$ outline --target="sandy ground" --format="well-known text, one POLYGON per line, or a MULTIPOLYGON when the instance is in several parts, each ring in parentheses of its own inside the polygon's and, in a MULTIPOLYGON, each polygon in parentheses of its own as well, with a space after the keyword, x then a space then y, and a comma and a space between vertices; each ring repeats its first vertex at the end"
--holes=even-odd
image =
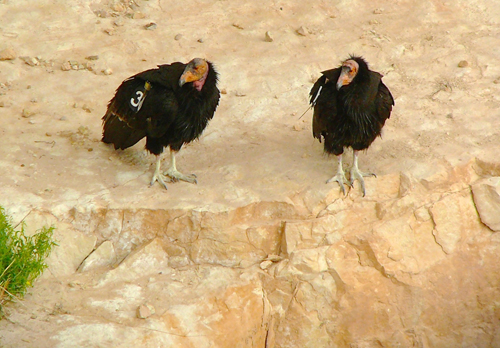
MULTIPOLYGON (((32 67, 20 59, 0 62, 2 135, 0 178, 2 204, 8 207, 38 207, 71 206, 80 204, 157 206, 236 205, 253 200, 276 200, 302 189, 321 190, 335 169, 335 161, 323 155, 322 145, 312 139, 310 127, 312 112, 299 119, 308 106, 308 92, 321 71, 334 67, 351 53, 363 55, 374 69, 384 74, 384 81, 395 97, 396 105, 382 135, 361 159, 360 167, 382 175, 403 171, 423 177, 478 156, 485 159, 496 157, 499 139, 498 118, 500 69, 497 39, 499 32, 500 5, 493 1, 457 2, 426 1, 372 2, 368 5, 352 1, 294 2, 198 1, 178 3, 166 1, 143 1, 127 6, 121 2, 55 1, 20 2, 3 1, 0 5, 2 43, 0 49, 13 48, 19 57, 37 57, 41 64, 32 67), (179 156, 178 165, 181 171, 196 173, 199 178, 197 186, 184 183, 170 185, 168 192, 148 186, 154 158, 143 150, 143 142, 120 153, 100 143, 101 119, 107 103, 122 80, 139 71, 173 61, 187 61, 196 56, 205 57, 215 63, 220 74, 220 89, 225 90, 215 117, 199 141, 186 146, 179 156), (94 64, 93 70, 61 71, 61 65, 68 61, 94 64), (154 31, 143 27, 152 21, 158 25, 154 31), (264 41, 266 30, 272 34, 273 42, 264 41), (304 27, 306 36, 296 34, 299 27, 304 27), (99 60, 89 61, 84 58, 97 54, 99 60), (111 69, 112 75, 103 74, 104 69, 111 69), (467 67, 457 66, 464 60, 467 67)), ((376 179, 367 179, 369 195, 376 179)))
MULTIPOLYGON (((319 191, 331 189, 324 183, 335 171, 337 161, 322 154, 322 145, 313 139, 310 125, 312 112, 299 119, 308 106, 308 93, 321 71, 335 67, 351 53, 363 55, 374 70, 381 72, 395 99, 395 107, 382 135, 360 159, 360 169, 377 173, 379 177, 367 179, 367 199, 374 195, 385 175, 404 172, 417 178, 426 178, 476 158, 495 160, 500 149, 500 45, 500 3, 494 0, 448 1, 433 0, 353 1, 160 1, 0 0, 0 50, 12 48, 18 58, 0 62, 0 137, 0 203, 17 219, 34 207, 61 213, 73 207, 142 207, 223 209, 263 200, 281 201, 303 190, 319 191), (205 57, 215 64, 220 75, 219 88, 224 91, 216 115, 200 139, 184 148, 178 158, 178 170, 198 175, 198 184, 175 183, 166 192, 158 185, 148 187, 155 158, 144 151, 144 141, 122 152, 101 143, 101 118, 116 87, 127 77, 160 64, 176 61, 188 62, 192 57, 205 57), (83 69, 66 71, 60 68, 69 61, 83 69), (270 32, 274 42, 265 41, 266 30, 270 32), (144 29, 152 21, 158 26, 153 30, 144 29), (87 60, 88 56, 98 56, 98 60, 87 60)), ((350 196, 360 200, 359 187, 350 196)))

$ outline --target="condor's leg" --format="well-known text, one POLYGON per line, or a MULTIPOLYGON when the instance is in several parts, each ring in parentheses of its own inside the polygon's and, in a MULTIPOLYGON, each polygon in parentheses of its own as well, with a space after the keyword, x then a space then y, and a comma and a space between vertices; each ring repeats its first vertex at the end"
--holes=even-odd
POLYGON ((170 153, 171 157, 170 167, 165 174, 166 175, 170 177, 174 182, 180 180, 185 181, 191 183, 197 184, 196 175, 192 174, 190 175, 186 175, 179 172, 176 168, 176 158, 175 158, 177 151, 170 149, 170 153))
POLYGON ((161 155, 156 155, 156 164, 155 171, 151 180, 150 185, 151 187, 157 180, 166 190, 167 188, 167 186, 165 182, 166 178, 161 172, 160 168, 161 166, 161 155))
POLYGON ((365 189, 365 185, 363 177, 376 176, 374 173, 366 173, 359 171, 358 164, 358 151, 354 150, 353 153, 353 164, 349 170, 350 174, 350 178, 349 183, 351 187, 353 187, 354 181, 357 180, 360 182, 363 197, 364 197, 366 193, 365 189))
POLYGON ((341 191, 345 196, 346 192, 345 189, 344 184, 347 185, 348 183, 347 179, 345 178, 345 174, 343 169, 342 160, 342 154, 338 155, 337 154, 338 164, 337 173, 333 177, 329 179, 326 183, 332 183, 330 182, 336 181, 340 186, 341 191))

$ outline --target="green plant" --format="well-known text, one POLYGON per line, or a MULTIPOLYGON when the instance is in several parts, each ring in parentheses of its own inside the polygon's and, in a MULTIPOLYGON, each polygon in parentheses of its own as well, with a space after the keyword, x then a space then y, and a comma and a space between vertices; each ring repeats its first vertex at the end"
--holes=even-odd
POLYGON ((57 245, 52 238, 54 227, 44 227, 32 236, 26 236, 24 232, 24 222, 21 226, 21 230, 16 230, 12 225, 11 220, 5 213, 4 209, 0 206, 0 307, 6 299, 23 297, 28 287, 30 287, 35 279, 40 275, 47 266, 45 260, 54 245, 57 245))

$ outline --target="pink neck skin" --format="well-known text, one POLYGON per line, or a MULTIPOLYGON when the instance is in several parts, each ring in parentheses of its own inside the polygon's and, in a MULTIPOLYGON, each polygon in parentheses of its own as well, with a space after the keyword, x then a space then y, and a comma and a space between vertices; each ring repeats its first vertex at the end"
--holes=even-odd
POLYGON ((193 82, 193 86, 195 87, 197 91, 201 91, 203 87, 207 77, 208 73, 208 68, 207 70, 201 79, 198 80, 193 82))

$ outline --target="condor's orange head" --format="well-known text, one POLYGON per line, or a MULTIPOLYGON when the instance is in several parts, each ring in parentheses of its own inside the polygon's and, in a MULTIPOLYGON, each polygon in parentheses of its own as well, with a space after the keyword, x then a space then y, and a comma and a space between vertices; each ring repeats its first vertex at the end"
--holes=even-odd
POLYGON ((350 84, 356 76, 359 70, 359 64, 353 59, 349 59, 345 61, 344 61, 341 67, 341 72, 336 84, 337 91, 338 89, 339 91, 341 87, 350 84))
POLYGON ((179 80, 179 86, 183 86, 186 83, 192 82, 194 87, 199 91, 202 89, 209 71, 209 66, 207 61, 201 58, 195 58, 189 62, 186 66, 179 80))

